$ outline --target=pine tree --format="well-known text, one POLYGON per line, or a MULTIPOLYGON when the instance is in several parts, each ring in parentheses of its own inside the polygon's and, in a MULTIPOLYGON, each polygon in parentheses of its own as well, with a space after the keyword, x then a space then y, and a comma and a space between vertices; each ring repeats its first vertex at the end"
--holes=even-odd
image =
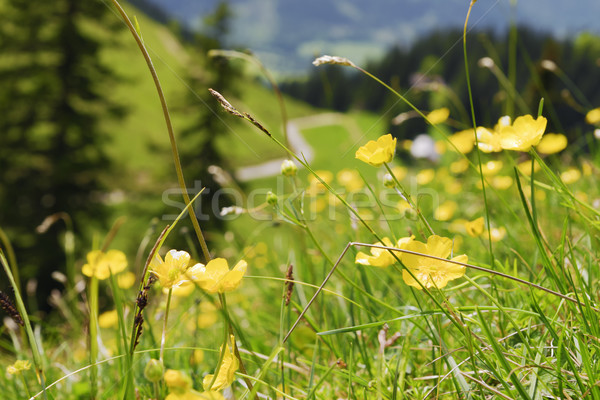
POLYGON ((3 0, 0 5, 0 106, 3 111, 0 118, 0 225, 12 239, 24 277, 47 277, 51 271, 64 269, 65 259, 58 238, 61 227, 56 226, 44 234, 35 234, 36 228, 47 216, 61 212, 69 214, 79 231, 83 226, 104 221, 105 208, 99 199, 103 190, 102 176, 110 171, 110 163, 104 149, 108 136, 101 128, 101 119, 121 116, 122 109, 106 100, 105 89, 115 82, 115 78, 99 60, 99 52, 116 20, 108 8, 99 1, 59 0, 49 2, 38 0, 3 0))

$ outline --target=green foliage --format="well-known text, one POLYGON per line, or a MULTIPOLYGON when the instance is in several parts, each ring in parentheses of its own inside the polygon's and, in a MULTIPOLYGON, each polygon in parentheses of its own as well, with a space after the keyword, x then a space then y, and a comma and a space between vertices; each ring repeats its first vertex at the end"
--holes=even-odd
POLYGON ((241 81, 241 71, 224 58, 212 58, 207 56, 210 50, 223 48, 228 34, 232 15, 227 2, 220 2, 213 13, 205 17, 203 32, 196 34, 188 46, 191 57, 189 63, 189 74, 185 79, 190 89, 183 105, 176 104, 174 110, 177 112, 191 114, 190 123, 181 130, 181 154, 182 164, 189 181, 194 183, 194 189, 205 188, 196 210, 204 227, 208 230, 223 228, 222 219, 218 218, 218 213, 221 208, 230 204, 228 199, 223 196, 215 195, 221 186, 217 183, 213 174, 209 173, 209 167, 214 164, 229 170, 227 160, 217 147, 217 142, 224 136, 228 137, 234 127, 221 119, 215 113, 216 103, 208 91, 209 88, 232 95, 238 94, 237 83, 241 81))
MULTIPOLYGON (((65 258, 59 238, 62 228, 53 225, 47 233, 35 234, 36 228, 46 217, 65 212, 75 223, 76 231, 81 234, 83 225, 103 224, 105 212, 100 193, 105 187, 102 179, 111 173, 111 165, 105 149, 109 136, 100 127, 102 118, 118 118, 123 109, 105 98, 107 89, 116 83, 115 77, 99 60, 99 52, 105 40, 99 36, 109 34, 115 20, 106 17, 112 14, 103 3, 63 0, 50 3, 41 1, 3 0, 0 22, 0 105, 4 111, 0 123, 0 211, 0 224, 11 238, 25 278, 39 277, 35 271, 64 268, 65 258)), ((48 292, 49 281, 44 278, 39 295, 43 300, 48 292)))
MULTIPOLYGON (((389 165, 378 168, 354 158, 355 149, 385 132, 378 116, 367 113, 329 113, 297 119, 311 109, 296 103, 289 114, 315 153, 310 163, 284 145, 273 110, 278 108, 265 89, 237 82, 234 88, 219 87, 219 75, 200 58, 203 72, 193 86, 214 85, 225 93, 242 118, 262 127, 254 132, 240 127, 257 157, 286 155, 302 166, 296 174, 256 180, 248 187, 274 190, 270 197, 248 193, 243 216, 227 224, 228 233, 214 235, 212 251, 228 271, 190 263, 189 256, 171 252, 171 259, 144 265, 141 260, 174 243, 175 226, 186 213, 180 210, 175 222, 157 222, 161 235, 153 231, 127 233, 129 239, 140 246, 137 254, 127 250, 128 270, 112 276, 78 277, 81 291, 54 292, 52 320, 38 317, 34 303, 20 292, 2 297, 2 307, 22 313, 26 329, 9 320, 0 327, 0 384, 3 399, 30 397, 58 399, 109 398, 200 399, 210 373, 237 398, 331 399, 336 398, 393 399, 460 398, 482 400, 493 398, 598 398, 600 331, 598 281, 600 194, 596 178, 600 167, 599 146, 591 146, 589 156, 573 141, 562 153, 543 155, 510 151, 488 154, 451 152, 444 138, 453 128, 470 125, 468 113, 428 127, 440 150, 438 161, 412 160, 404 143, 387 151, 389 165), (391 261, 377 265, 356 261, 368 259, 369 244, 390 239, 392 243, 411 235, 421 242, 431 238, 429 231, 437 232, 436 247, 452 241, 452 259, 469 257, 464 276, 454 277, 444 288, 407 286, 416 259, 423 261, 418 279, 423 282, 448 268, 448 261, 424 262, 430 254, 414 252, 409 263, 405 253, 380 252, 391 261), (176 280, 182 285, 166 290, 146 274, 149 264, 168 286, 176 280), (523 159, 537 160, 540 170, 520 167, 523 159), (258 114, 246 115, 244 103, 255 101, 258 114), (488 225, 478 230, 466 222, 484 218, 488 225), (243 102, 228 95, 235 88, 244 89, 243 102), (41 376, 27 366, 31 359, 41 376)), ((219 124, 202 114, 182 139, 180 151, 189 152, 185 175, 192 180, 207 168, 194 158, 199 146, 211 150, 205 156, 219 162, 217 148, 227 156, 249 153, 239 142, 229 145, 223 133, 215 143, 196 132, 218 132, 219 124)), ((9 255, 0 254, 3 272, 12 280, 15 268, 9 255)), ((443 107, 453 103, 436 90, 426 103, 443 107)), ((424 55, 415 68, 438 68, 431 56, 424 55)), ((594 143, 593 125, 584 126, 581 141, 594 143)), ((108 249, 121 224, 117 222, 102 243, 108 249)), ((380 104, 409 103, 397 92, 380 104)), ((133 178, 105 169, 122 183, 133 185, 133 178)), ((534 103, 520 87, 514 102, 534 103)), ((160 198, 154 193, 144 200, 159 209, 160 198)), ((171 163, 156 161, 156 171, 171 170, 171 163)), ((401 89, 400 80, 391 79, 389 89, 401 89)), ((219 116, 229 125, 232 117, 218 109, 219 116)), ((102 260, 103 272, 112 265, 109 257, 102 260)), ((191 240, 182 247, 192 252, 196 246, 191 240)), ((534 89, 546 92, 547 79, 534 89)), ((140 148, 126 148, 132 159, 140 148)), ((584 40, 579 51, 593 48, 584 40)), ((100 266, 88 259, 87 270, 100 266)), ((378 85, 371 80, 364 84, 374 90, 378 85)), ((499 90, 512 97, 508 85, 499 90)), ((169 185, 167 177, 156 186, 169 185)), ((57 267, 44 271, 48 277, 57 267)), ((500 108, 508 107, 506 96, 500 108)))

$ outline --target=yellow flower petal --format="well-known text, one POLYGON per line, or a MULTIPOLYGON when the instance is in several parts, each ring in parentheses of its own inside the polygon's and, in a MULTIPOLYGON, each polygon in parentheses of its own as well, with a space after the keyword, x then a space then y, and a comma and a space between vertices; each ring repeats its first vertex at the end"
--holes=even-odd
POLYGON ((160 255, 156 254, 150 264, 150 270, 159 279, 160 285, 164 288, 169 289, 180 286, 191 280, 187 277, 186 273, 190 259, 190 255, 184 251, 170 250, 165 257, 164 263, 160 255))
POLYGON ((478 146, 480 150, 487 153, 494 152, 498 152, 502 150, 501 142, 499 135, 483 127, 477 127, 476 132, 478 140, 478 146))
POLYGON ((212 260, 205 266, 199 264, 188 271, 187 275, 203 289, 210 293, 222 293, 234 290, 239 286, 247 268, 247 262, 243 260, 239 261, 234 268, 230 271, 227 261, 222 258, 217 258, 212 260))
POLYGON ((500 190, 504 190, 510 188, 513 184, 513 180, 511 176, 494 176, 491 183, 493 187, 500 190))
POLYGON ((500 137, 500 141, 502 148, 506 150, 523 151, 527 151, 533 146, 539 144, 546 128, 547 120, 541 116, 534 120, 531 115, 517 117, 511 126, 506 126, 500 129, 498 133, 500 137))
POLYGON ((459 174, 466 171, 467 170, 469 166, 469 162, 465 159, 464 158, 462 159, 451 163, 449 168, 451 173, 455 174, 459 174))
POLYGON ((98 316, 98 325, 102 328, 108 329, 109 328, 116 326, 118 323, 118 314, 116 310, 112 310, 103 313, 98 316))
POLYGON ((370 141, 365 145, 359 148, 356 152, 355 157, 364 162, 377 167, 383 165, 381 164, 390 162, 393 158, 396 146, 396 138, 393 138, 391 134, 387 134, 382 136, 375 141, 370 141))
MULTIPOLYGON (((415 278, 406 270, 403 271, 403 279, 406 284, 421 289, 423 285, 427 288, 433 287, 442 288, 446 286, 449 281, 462 277, 466 271, 464 266, 414 254, 402 253, 401 259, 404 265, 411 271, 415 278)), ((446 258, 450 255, 452 248, 452 241, 448 238, 433 235, 428 238, 427 244, 414 240, 406 244, 405 249, 415 252, 429 255, 441 258, 446 258)), ((466 263, 469 258, 465 255, 462 255, 452 258, 452 261, 466 263)))
POLYGON ((345 187, 346 191, 350 193, 358 191, 365 185, 360 175, 356 170, 346 169, 342 169, 336 174, 336 178, 339 183, 345 187))
POLYGON ((562 134, 546 133, 540 142, 536 147, 537 151, 541 153, 548 154, 554 154, 559 152, 563 150, 567 147, 568 142, 566 136, 562 134))
POLYGON ((534 173, 538 171, 539 171, 540 167, 539 163, 537 161, 531 160, 529 161, 525 161, 518 164, 517 167, 521 173, 522 173, 527 176, 531 176, 532 163, 534 163, 534 173))
POLYGON ((427 114, 427 118, 432 125, 436 125, 445 122, 448 118, 450 114, 450 112, 448 108, 444 107, 439 109, 434 110, 427 114))
POLYGON ((433 169, 423 169, 417 173, 416 178, 417 184, 421 185, 425 185, 429 183, 434 179, 435 175, 435 170, 433 169))
MULTIPOLYGON (((465 272, 465 267, 457 264, 447 263, 441 264, 442 262, 438 260, 438 265, 427 267, 428 266, 423 266, 415 270, 411 270, 415 276, 417 280, 413 278, 407 270, 403 270, 403 280, 408 285, 421 290, 423 285, 427 288, 435 287, 440 289, 446 286, 449 281, 462 277, 465 272), (416 281, 418 280, 421 284, 416 281)), ((453 258, 452 261, 465 263, 469 260, 466 255, 462 255, 453 258)))
POLYGON ((454 146, 447 146, 450 150, 454 151, 458 150, 459 153, 467 154, 473 150, 475 143, 475 138, 473 129, 469 129, 461 131, 455 133, 448 138, 449 140, 454 146))
POLYGON ((502 169, 503 165, 502 161, 489 161, 487 162, 482 164, 481 168, 482 168, 483 175, 487 176, 491 176, 495 175, 502 169))
POLYGON ((590 124, 594 125, 600 123, 600 107, 599 107, 589 111, 586 115, 585 119, 588 124, 590 124))
POLYGON ((447 221, 451 219, 458 208, 458 204, 456 202, 448 200, 441 204, 434 212, 434 218, 439 221, 447 221))
POLYGON ((128 289, 132 287, 136 281, 136 277, 134 273, 129 271, 127 271, 117 276, 117 284, 120 288, 124 289, 128 289))
MULTIPOLYGON (((371 255, 362 252, 358 252, 355 259, 355 263, 363 265, 367 265, 376 267, 385 268, 393 264, 396 260, 390 253, 388 250, 379 248, 372 247, 370 250, 371 255)), ((389 238, 386 237, 382 239, 383 243, 379 242, 375 243, 377 245, 381 245, 389 247, 394 247, 392 243, 389 238)))
POLYGON ((99 280, 103 280, 109 278, 111 274, 116 274, 124 270, 127 266, 127 260, 125 254, 118 250, 110 250, 105 253, 99 250, 94 250, 89 252, 86 257, 88 262, 82 268, 82 273, 87 276, 91 277, 94 276, 99 280))
POLYGON ((178 370, 168 369, 165 373, 163 378, 169 390, 178 393, 184 393, 190 390, 192 386, 191 378, 185 374, 178 370))
POLYGON ((484 229, 484 217, 480 217, 472 221, 468 221, 465 223, 465 227, 466 231, 470 236, 475 237, 479 236, 483 233, 484 229))
POLYGON ((490 232, 491 240, 492 242, 496 242, 502 240, 506 235, 506 230, 503 226, 499 228, 492 228, 490 232))
MULTIPOLYGON (((224 355, 221 364, 217 369, 218 371, 215 379, 213 374, 206 375, 203 380, 203 385, 205 390, 211 390, 213 391, 222 390, 229 386, 234 382, 235 374, 239 366, 239 361, 233 352, 235 344, 235 340, 233 335, 230 335, 230 339, 226 345, 224 355)), ((223 351, 223 346, 221 346, 220 351, 223 351)))
POLYGON ((569 184, 577 182, 581 177, 581 172, 577 169, 572 167, 561 173, 560 177, 562 181, 566 184, 569 184))
POLYGON ((391 168, 393 174, 396 178, 399 181, 403 180, 406 176, 408 172, 407 168, 402 166, 395 166, 391 168))

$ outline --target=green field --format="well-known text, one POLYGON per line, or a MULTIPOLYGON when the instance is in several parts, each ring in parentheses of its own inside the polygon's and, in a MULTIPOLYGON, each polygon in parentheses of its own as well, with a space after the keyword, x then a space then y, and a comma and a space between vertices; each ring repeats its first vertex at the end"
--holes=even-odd
MULTIPOLYGON (((52 311, 44 315, 33 308, 32 288, 21 291, 11 281, 16 269, 3 237, 0 264, 14 291, 0 296, 0 304, 7 314, 0 331, 0 381, 3 399, 321 399, 600 399, 600 299, 597 287, 600 277, 600 153, 599 148, 600 108, 581 108, 581 136, 574 144, 548 134, 545 107, 491 126, 470 127, 466 134, 456 134, 456 126, 471 126, 473 122, 451 113, 449 118, 424 113, 432 158, 414 157, 419 141, 397 140, 387 135, 387 121, 378 114, 355 110, 339 114, 285 98, 289 128, 306 140, 306 147, 285 150, 284 121, 274 92, 263 84, 258 70, 246 65, 238 97, 222 93, 239 112, 246 112, 262 124, 272 137, 220 107, 216 101, 198 107, 209 107, 229 132, 216 143, 231 175, 262 163, 277 160, 263 177, 223 184, 239 213, 229 213, 221 230, 195 230, 176 204, 182 204, 166 126, 150 73, 130 33, 124 27, 103 57, 122 79, 110 92, 114 99, 129 108, 124 121, 103 121, 111 134, 109 153, 118 168, 108 179, 110 222, 124 220, 110 232, 93 230, 94 248, 68 249, 76 280, 51 294, 52 311), (292 159, 296 168, 280 171, 279 160, 292 159)), ((139 25, 172 111, 175 136, 193 122, 195 116, 176 107, 190 93, 186 80, 192 52, 166 28, 138 14, 139 25)), ((47 279, 62 279, 58 271, 48 271, 47 279)), ((187 187, 192 187, 195 177, 186 175, 187 187)))

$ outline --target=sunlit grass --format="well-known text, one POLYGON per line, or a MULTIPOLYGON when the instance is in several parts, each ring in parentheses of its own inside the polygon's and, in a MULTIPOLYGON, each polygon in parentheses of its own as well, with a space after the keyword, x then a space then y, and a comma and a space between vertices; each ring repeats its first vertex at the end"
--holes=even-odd
MULTIPOLYGON (((593 145, 589 154, 573 144, 548 157, 535 152, 536 138, 514 150, 514 142, 498 139, 497 153, 470 151, 459 155, 445 137, 454 131, 443 117, 429 127, 435 158, 414 159, 414 143, 381 140, 384 157, 372 158, 373 149, 356 153, 361 146, 385 134, 378 116, 362 113, 329 116, 314 126, 304 116, 322 112, 295 103, 288 114, 315 153, 311 162, 285 145, 276 102, 266 90, 252 85, 241 99, 218 98, 230 113, 245 120, 243 125, 219 109, 215 116, 236 129, 218 144, 239 167, 265 159, 286 157, 300 167, 249 182, 240 204, 243 213, 228 222, 224 233, 208 232, 214 246, 202 254, 202 239, 189 234, 185 252, 171 252, 163 259, 176 225, 187 214, 180 208, 169 221, 161 220, 161 190, 152 189, 132 204, 157 209, 154 231, 141 221, 127 228, 120 219, 102 241, 87 251, 119 249, 122 236, 135 237, 140 248, 127 252, 127 270, 100 276, 82 276, 83 259, 68 267, 77 271, 75 283, 52 295, 53 314, 43 320, 17 292, 3 297, 2 305, 12 316, 0 329, 0 361, 3 398, 116 398, 169 399, 274 398, 304 399, 361 398, 376 399, 473 398, 598 398, 599 303, 597 294, 600 228, 599 148, 593 145), (26 368, 15 360, 31 360, 35 368, 26 368), (126 284, 126 273, 135 274, 135 284, 126 284), (27 328, 18 327, 18 314, 27 328)), ((591 123, 583 134, 587 142, 597 143, 591 123)), ((9 261, 2 255, 3 270, 12 277, 9 261)), ((333 59, 340 66, 360 68, 342 59, 333 59)), ((150 161, 149 154, 141 155, 137 167, 150 161)), ((86 271, 101 264, 89 257, 86 271)), ((506 140, 501 128, 486 127, 506 140)), ((173 170, 166 161, 152 167, 173 170)), ((418 109, 423 119, 434 116, 418 109)))

